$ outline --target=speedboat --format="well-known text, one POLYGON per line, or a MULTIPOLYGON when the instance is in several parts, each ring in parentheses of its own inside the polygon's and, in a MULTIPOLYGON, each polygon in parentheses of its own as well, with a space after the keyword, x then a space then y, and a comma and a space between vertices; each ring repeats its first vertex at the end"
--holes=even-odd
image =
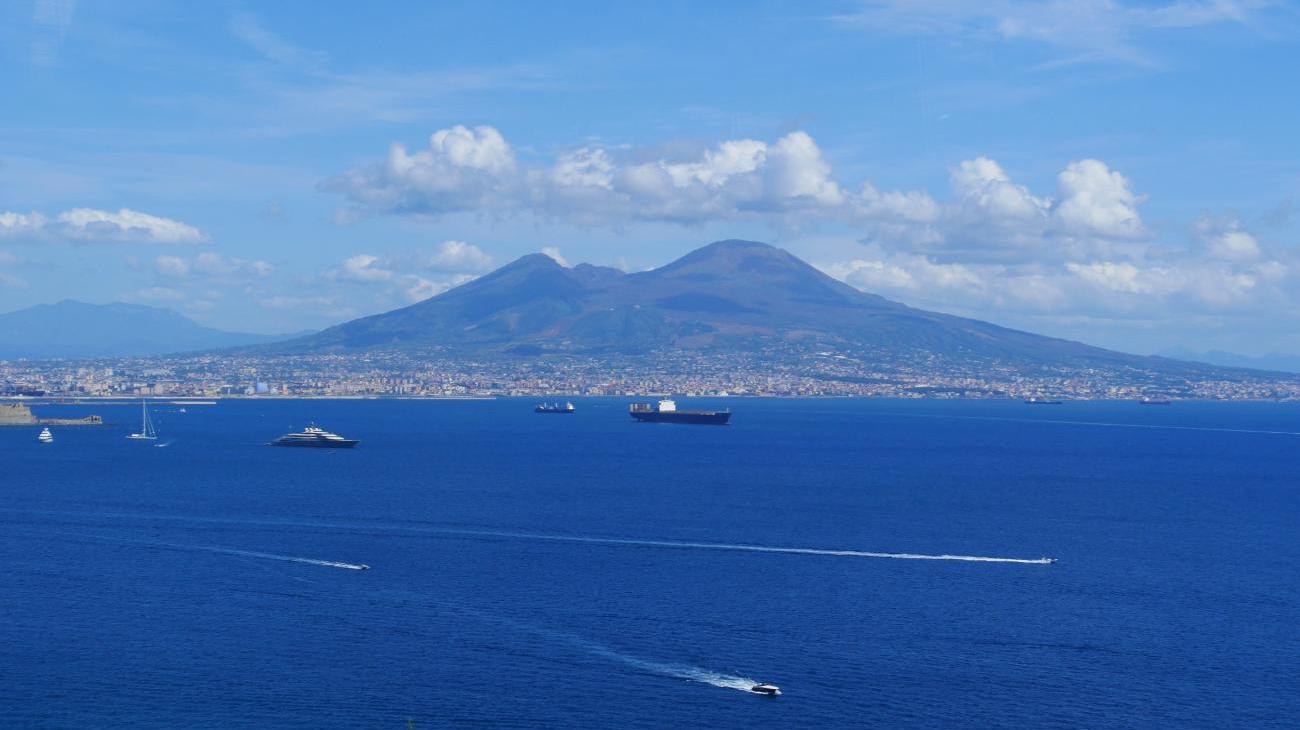
POLYGON ((773 697, 781 694, 780 690, 777 686, 770 684, 756 684, 748 690, 752 693, 760 694, 773 697))

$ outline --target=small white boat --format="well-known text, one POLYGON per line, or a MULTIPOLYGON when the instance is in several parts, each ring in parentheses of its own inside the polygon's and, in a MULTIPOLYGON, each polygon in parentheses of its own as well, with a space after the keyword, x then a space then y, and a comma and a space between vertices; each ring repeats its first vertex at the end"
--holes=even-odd
POLYGON ((37 438, 38 442, 46 444, 53 443, 53 437, 52 433, 48 427, 42 429, 37 438))
POLYGON ((774 697, 781 694, 780 690, 777 686, 770 684, 757 684, 749 689, 750 692, 774 697))
POLYGON ((128 439, 139 440, 157 440, 157 435, 147 410, 146 402, 142 398, 142 426, 140 432, 131 434, 127 436, 128 439))

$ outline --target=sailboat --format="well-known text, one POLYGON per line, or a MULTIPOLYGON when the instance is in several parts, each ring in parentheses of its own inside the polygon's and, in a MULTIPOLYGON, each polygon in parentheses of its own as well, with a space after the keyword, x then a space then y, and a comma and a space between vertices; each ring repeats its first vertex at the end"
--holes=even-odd
POLYGON ((142 399, 142 426, 140 432, 131 434, 127 437, 128 439, 143 440, 157 440, 157 435, 147 411, 146 401, 142 399))
POLYGON ((53 437, 50 428, 46 427, 38 434, 37 441, 44 444, 53 443, 53 437))

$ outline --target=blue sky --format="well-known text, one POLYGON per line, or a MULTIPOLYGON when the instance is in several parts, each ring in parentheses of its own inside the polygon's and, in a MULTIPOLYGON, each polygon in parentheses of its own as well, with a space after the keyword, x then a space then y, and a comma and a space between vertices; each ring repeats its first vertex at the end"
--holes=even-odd
POLYGON ((1137 352, 1171 349, 1300 352, 1300 14, 1295 4, 1225 0, 1155 2, 994 0, 989 2, 663 3, 641 8, 622 3, 95 3, 42 0, 0 5, 0 311, 67 298, 166 305, 219 328, 265 332, 293 331, 404 305, 533 251, 634 270, 656 266, 714 239, 740 237, 775 242, 851 284, 907 303, 1137 352))

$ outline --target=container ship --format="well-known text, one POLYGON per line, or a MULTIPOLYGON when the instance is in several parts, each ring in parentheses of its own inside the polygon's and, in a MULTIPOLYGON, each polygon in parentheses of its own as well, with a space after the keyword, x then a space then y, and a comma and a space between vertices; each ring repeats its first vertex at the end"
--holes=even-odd
POLYGON ((639 403, 631 405, 629 411, 633 419, 644 422, 698 424, 711 425, 727 425, 731 414, 729 410, 717 411, 687 410, 678 410, 673 400, 665 399, 659 401, 655 407, 650 404, 639 403))

